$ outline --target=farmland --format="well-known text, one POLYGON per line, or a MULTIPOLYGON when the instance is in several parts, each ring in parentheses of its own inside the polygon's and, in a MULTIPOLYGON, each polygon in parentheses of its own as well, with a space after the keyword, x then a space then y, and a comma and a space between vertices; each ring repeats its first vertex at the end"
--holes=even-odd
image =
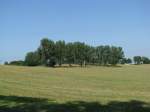
POLYGON ((100 112, 134 112, 146 112, 150 111, 150 65, 124 65, 116 67, 103 67, 97 66, 77 67, 58 67, 54 68, 44 67, 34 67, 12 66, 7 66, 1 65, 0 68, 0 112, 11 112, 9 111, 18 112, 30 112, 34 111, 39 112, 100 112))

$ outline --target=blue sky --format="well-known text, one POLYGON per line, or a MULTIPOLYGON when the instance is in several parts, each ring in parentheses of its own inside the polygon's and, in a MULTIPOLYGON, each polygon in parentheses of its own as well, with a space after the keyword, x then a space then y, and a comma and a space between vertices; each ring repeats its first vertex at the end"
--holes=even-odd
POLYGON ((81 41, 94 46, 99 45, 111 45, 122 46, 125 52, 126 57, 132 57, 135 55, 142 55, 150 57, 150 0, 0 0, 0 62, 8 61, 18 59, 24 59, 26 52, 36 50, 40 43, 40 41, 43 37, 47 37, 55 41, 60 40, 64 40, 68 42, 73 41, 81 41))

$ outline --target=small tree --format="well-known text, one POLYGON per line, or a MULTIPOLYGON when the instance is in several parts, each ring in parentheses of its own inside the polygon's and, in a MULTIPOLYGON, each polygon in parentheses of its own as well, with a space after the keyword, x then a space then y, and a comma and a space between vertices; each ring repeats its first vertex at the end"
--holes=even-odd
POLYGON ((142 60, 141 56, 134 56, 133 61, 134 59, 134 63, 138 65, 141 64, 142 60))
POLYGON ((4 65, 8 65, 9 64, 7 60, 6 62, 5 60, 4 65))
POLYGON ((141 59, 142 59, 143 64, 150 64, 150 59, 146 57, 142 57, 141 59))
POLYGON ((125 58, 124 58, 120 60, 121 65, 122 64, 126 64, 127 63, 127 59, 125 58))
POLYGON ((131 64, 132 62, 132 61, 129 57, 126 61, 127 64, 131 64))

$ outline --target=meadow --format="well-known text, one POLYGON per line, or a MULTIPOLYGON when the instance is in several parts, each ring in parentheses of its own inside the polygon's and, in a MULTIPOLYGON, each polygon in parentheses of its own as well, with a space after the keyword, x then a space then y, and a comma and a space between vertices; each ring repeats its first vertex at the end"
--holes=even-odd
POLYGON ((150 65, 124 65, 116 67, 103 67, 97 66, 77 67, 58 67, 54 68, 44 67, 34 67, 12 66, 7 66, 1 65, 0 68, 0 112, 150 112, 150 65))

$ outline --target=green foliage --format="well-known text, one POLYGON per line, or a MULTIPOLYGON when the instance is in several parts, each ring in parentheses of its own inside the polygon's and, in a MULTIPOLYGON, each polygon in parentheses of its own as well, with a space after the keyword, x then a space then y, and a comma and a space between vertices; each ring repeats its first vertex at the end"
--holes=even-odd
POLYGON ((50 66, 54 67, 56 63, 57 64, 60 66, 64 63, 66 63, 70 65, 71 67, 71 64, 78 64, 82 66, 88 64, 96 64, 98 63, 100 65, 110 65, 108 64, 116 65, 119 61, 119 60, 123 58, 124 54, 122 49, 121 47, 109 46, 103 46, 93 47, 81 42, 65 43, 65 41, 60 41, 60 40, 55 42, 47 38, 45 38, 41 40, 41 42, 40 47, 37 49, 36 54, 32 53, 27 54, 26 60, 27 62, 28 60, 27 65, 34 66, 41 64, 43 65, 50 66), (36 57, 35 60, 32 60, 32 57, 36 57))
POLYGON ((101 65, 104 63, 104 46, 98 46, 96 49, 96 57, 100 66, 101 65))
POLYGON ((131 64, 132 63, 132 59, 128 58, 126 61, 127 64, 131 64))
POLYGON ((121 47, 117 47, 113 46, 112 47, 108 46, 98 46, 96 49, 96 53, 99 65, 108 65, 109 64, 116 65, 119 61, 121 59, 125 56, 124 55, 123 51, 121 47))
POLYGON ((52 57, 56 58, 55 57, 55 51, 56 53, 55 49, 55 45, 54 41, 50 40, 46 38, 45 38, 41 40, 41 43, 39 49, 38 47, 38 52, 40 56, 40 59, 41 63, 48 66, 53 65, 51 62, 55 62, 54 61, 52 57))
POLYGON ((120 64, 131 64, 132 62, 133 61, 129 58, 123 58, 120 60, 120 64))
MULTIPOLYGON (((124 52, 122 48, 123 47, 112 46, 106 45, 102 45, 94 47, 95 46, 90 46, 82 42, 71 42, 67 43, 64 41, 59 40, 59 41, 54 42, 54 41, 47 38, 43 38, 41 41, 40 45, 36 51, 34 52, 27 53, 26 57, 25 58, 25 63, 23 62, 17 62, 15 61, 10 63, 10 64, 17 65, 25 65, 32 66, 43 65, 47 66, 54 67, 56 64, 60 66, 63 64, 69 64, 70 67, 73 64, 77 64, 81 66, 82 68, 83 64, 85 67, 87 64, 94 65, 105 65, 103 66, 112 65, 114 66, 118 64, 118 63, 123 64, 131 64, 132 62, 133 61, 129 58, 124 58, 124 52)), ((136 56, 133 59, 135 64, 150 64, 150 59, 146 57, 136 56)), ((9 63, 4 63, 7 64, 9 63)))
POLYGON ((150 59, 148 57, 142 56, 143 57, 139 56, 134 56, 134 59, 133 57, 135 64, 150 64, 150 59))
POLYGON ((74 45, 75 61, 75 62, 81 65, 82 66, 84 61, 85 61, 86 56, 84 55, 86 55, 85 48, 85 44, 80 42, 75 42, 74 45))
POLYGON ((74 50, 75 52, 74 44, 73 43, 69 43, 67 44, 66 45, 66 52, 65 57, 67 64, 68 62, 70 67, 72 63, 75 63, 75 54, 74 50))
POLYGON ((13 65, 21 66, 25 65, 25 62, 21 60, 17 60, 15 61, 11 61, 9 64, 8 62, 4 64, 13 65))
POLYGON ((57 61, 59 65, 60 67, 64 61, 65 57, 66 49, 65 41, 58 40, 60 41, 57 41, 55 46, 55 50, 57 61))
POLYGON ((7 60, 6 62, 5 60, 4 65, 8 65, 9 64, 7 60))
POLYGON ((150 59, 147 57, 141 57, 142 59, 143 64, 150 64, 150 59))
POLYGON ((112 46, 110 52, 110 62, 109 63, 113 65, 116 65, 119 61, 121 59, 125 56, 124 55, 123 51, 121 47, 116 47, 112 46))
POLYGON ((140 56, 134 56, 133 59, 134 59, 134 63, 138 65, 142 63, 142 57, 140 56))
POLYGON ((25 58, 25 64, 28 66, 35 66, 40 65, 40 57, 38 53, 39 52, 31 52, 27 53, 27 54, 25 58))
POLYGON ((56 58, 54 57, 50 57, 47 61, 46 66, 53 67, 56 65, 56 58))

